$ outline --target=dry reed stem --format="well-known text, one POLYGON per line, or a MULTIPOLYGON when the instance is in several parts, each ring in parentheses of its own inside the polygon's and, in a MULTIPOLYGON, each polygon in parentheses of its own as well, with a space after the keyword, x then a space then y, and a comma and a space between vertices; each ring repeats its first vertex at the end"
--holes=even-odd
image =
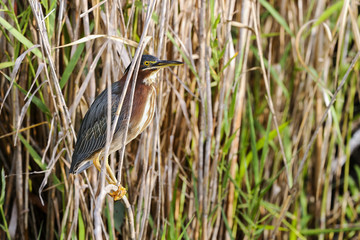
MULTIPOLYGON (((231 178, 235 179, 236 171, 236 166, 239 160, 238 155, 239 148, 240 142, 240 131, 242 120, 243 113, 243 109, 245 104, 245 92, 247 79, 247 75, 243 73, 247 72, 248 60, 248 53, 250 45, 250 32, 246 29, 240 29, 238 47, 238 51, 241 51, 241 54, 237 56, 237 60, 236 62, 240 70, 234 70, 234 80, 237 81, 240 77, 239 89, 235 96, 239 99, 236 102, 236 107, 234 115, 235 116, 232 124, 233 126, 233 130, 236 134, 235 138, 232 142, 229 156, 229 160, 231 165, 230 174, 231 178), (241 56, 245 56, 242 58, 241 56)), ((228 200, 227 213, 227 220, 231 229, 233 225, 234 199, 235 188, 234 184, 230 181, 229 186, 228 200)), ((242 2, 242 7, 241 22, 249 28, 251 29, 252 21, 250 17, 251 7, 250 1, 246 0, 242 2)), ((233 84, 232 82, 228 81, 226 88, 230 89, 233 84)), ((227 232, 226 235, 226 239, 229 240, 231 233, 227 232)))
MULTIPOLYGON (((55 89, 57 94, 58 104, 60 110, 63 114, 61 116, 64 123, 65 131, 66 134, 68 127, 73 135, 75 135, 75 132, 72 126, 69 112, 66 105, 65 101, 60 88, 59 81, 56 74, 51 54, 51 49, 50 44, 46 35, 46 28, 43 19, 44 19, 40 4, 38 4, 33 1, 29 0, 31 7, 39 28, 39 32, 41 37, 42 43, 42 48, 45 52, 50 66, 52 83, 55 89)), ((67 138, 70 140, 72 138, 67 138)), ((47 68, 44 69, 47 70, 47 68)))
POLYGON ((101 216, 102 208, 106 195, 112 191, 116 191, 117 190, 117 186, 110 184, 106 186, 102 188, 101 188, 100 192, 96 198, 94 212, 94 235, 96 239, 102 239, 102 228, 103 224, 101 216))
POLYGON ((22 62, 28 53, 32 50, 38 47, 40 47, 40 45, 35 45, 33 46, 27 50, 16 59, 13 70, 12 71, 10 76, 11 80, 11 82, 9 88, 6 93, 2 101, 3 101, 0 108, 0 115, 5 103, 5 102, 7 98, 10 93, 11 89, 12 91, 13 84, 16 79, 15 79, 20 68, 22 62))
POLYGON ((263 77, 264 83, 265 83, 267 98, 267 103, 268 101, 270 111, 271 111, 275 127, 277 134, 278 139, 283 160, 283 165, 284 163, 286 173, 287 185, 290 189, 292 186, 292 184, 290 176, 291 167, 289 170, 289 168, 285 153, 282 139, 280 134, 277 117, 271 96, 269 81, 267 78, 267 76, 264 62, 263 51, 262 53, 261 39, 259 31, 258 19, 260 19, 260 18, 255 11, 256 7, 254 2, 252 2, 251 8, 251 12, 253 17, 254 23, 254 28, 256 37, 257 45, 259 51, 260 61, 263 77))

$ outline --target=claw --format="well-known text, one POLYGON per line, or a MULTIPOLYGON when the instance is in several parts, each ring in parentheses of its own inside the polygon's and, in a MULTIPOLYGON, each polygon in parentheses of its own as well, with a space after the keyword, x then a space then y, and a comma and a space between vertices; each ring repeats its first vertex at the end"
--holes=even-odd
MULTIPOLYGON (((106 178, 108 183, 113 185, 118 186, 118 190, 110 192, 109 194, 114 200, 115 201, 121 200, 125 195, 127 192, 125 188, 120 185, 117 185, 117 180, 112 170, 107 162, 106 163, 106 171, 107 173, 106 178)), ((95 166, 98 170, 100 173, 101 169, 101 165, 99 161, 100 156, 101 154, 101 150, 100 152, 93 160, 93 162, 95 166)))
POLYGON ((127 192, 125 188, 120 185, 118 186, 118 190, 110 192, 109 194, 112 198, 113 196, 114 201, 116 201, 120 200, 124 197, 127 192))

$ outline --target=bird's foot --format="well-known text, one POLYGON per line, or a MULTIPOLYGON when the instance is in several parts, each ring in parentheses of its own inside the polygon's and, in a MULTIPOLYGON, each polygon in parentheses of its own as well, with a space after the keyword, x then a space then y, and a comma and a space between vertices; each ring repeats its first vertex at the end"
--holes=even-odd
POLYGON ((121 200, 125 195, 127 192, 125 188, 123 186, 119 185, 118 188, 118 190, 110 192, 109 194, 114 200, 115 201, 121 200))

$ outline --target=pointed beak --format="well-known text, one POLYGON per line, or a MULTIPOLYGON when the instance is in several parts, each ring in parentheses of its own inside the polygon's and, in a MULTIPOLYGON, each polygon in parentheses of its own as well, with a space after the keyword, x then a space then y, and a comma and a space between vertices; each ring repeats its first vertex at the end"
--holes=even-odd
POLYGON ((162 68, 173 66, 183 65, 185 63, 177 61, 176 61, 160 60, 159 61, 155 63, 152 67, 159 69, 162 68))

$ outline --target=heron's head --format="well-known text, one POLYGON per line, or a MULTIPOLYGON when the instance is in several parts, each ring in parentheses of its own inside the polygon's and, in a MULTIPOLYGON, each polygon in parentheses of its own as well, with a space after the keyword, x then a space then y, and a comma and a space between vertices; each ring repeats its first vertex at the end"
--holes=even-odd
MULTIPOLYGON (((163 68, 173 66, 181 65, 184 63, 177 61, 161 60, 154 56, 150 55, 143 55, 141 59, 139 70, 138 78, 142 79, 145 84, 149 85, 155 82, 156 74, 157 72, 163 68)), ((129 71, 131 64, 129 64, 129 65, 125 71, 126 74, 129 71)))

